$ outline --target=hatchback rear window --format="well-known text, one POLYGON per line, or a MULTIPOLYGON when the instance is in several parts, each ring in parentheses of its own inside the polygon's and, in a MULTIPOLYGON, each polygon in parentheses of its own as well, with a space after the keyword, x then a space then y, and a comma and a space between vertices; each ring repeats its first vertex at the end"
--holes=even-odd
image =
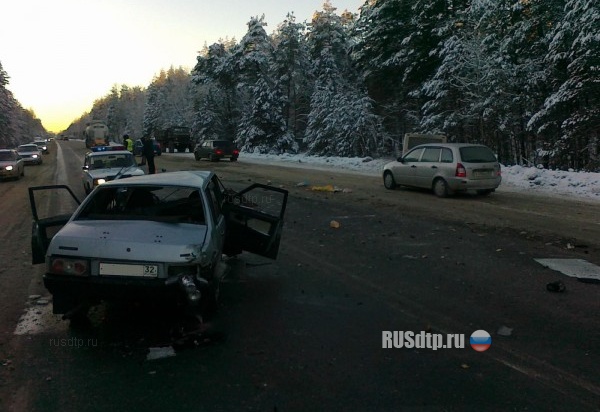
POLYGON ((221 148, 226 148, 231 146, 232 144, 232 142, 226 141, 213 141, 214 147, 221 148))
POLYGON ((498 162, 493 152, 488 147, 484 146, 473 146, 471 147, 464 147, 460 148, 461 160, 468 163, 481 163, 498 162))

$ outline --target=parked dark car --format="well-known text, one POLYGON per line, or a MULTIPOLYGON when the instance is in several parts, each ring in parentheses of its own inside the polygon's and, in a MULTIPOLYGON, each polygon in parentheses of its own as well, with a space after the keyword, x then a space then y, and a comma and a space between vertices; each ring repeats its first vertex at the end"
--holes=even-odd
POLYGON ((217 161, 223 158, 228 158, 232 161, 236 161, 239 156, 239 151, 231 141, 225 140, 206 140, 195 145, 194 152, 194 156, 197 161, 203 158, 207 158, 211 161, 217 161))
MULTIPOLYGON (((142 150, 143 144, 140 138, 134 141, 133 155, 137 156, 141 156, 142 154, 142 150)), ((160 143, 158 142, 154 139, 152 139, 154 150, 154 154, 159 157, 162 153, 162 149, 160 143)))

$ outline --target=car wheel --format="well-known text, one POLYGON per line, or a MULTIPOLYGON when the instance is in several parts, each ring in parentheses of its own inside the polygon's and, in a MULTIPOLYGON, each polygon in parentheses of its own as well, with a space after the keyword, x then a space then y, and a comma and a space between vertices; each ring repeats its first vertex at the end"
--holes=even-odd
POLYGON ((233 157, 229 159, 231 160, 229 161, 233 162, 238 160, 239 159, 233 157))
POLYGON ((447 183, 441 178, 439 178, 434 181, 433 186, 433 190, 436 196, 443 198, 448 196, 450 193, 447 183))
POLYGON ((196 161, 199 161, 201 158, 199 154, 195 152, 194 151, 194 156, 196 161))
POLYGON ((388 171, 385 171, 383 179, 385 188, 389 190, 392 190, 396 188, 396 183, 392 173, 388 171))
POLYGON ((482 196, 486 196, 493 192, 495 190, 491 189, 481 189, 476 191, 477 194, 482 196))
POLYGON ((216 155, 212 154, 211 154, 209 158, 210 161, 213 162, 214 162, 218 161, 218 157, 216 155))

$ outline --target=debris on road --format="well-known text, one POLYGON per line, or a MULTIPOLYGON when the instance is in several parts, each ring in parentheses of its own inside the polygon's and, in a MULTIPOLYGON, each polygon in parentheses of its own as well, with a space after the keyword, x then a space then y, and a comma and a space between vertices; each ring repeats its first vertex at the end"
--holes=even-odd
POLYGON ((330 223, 330 228, 332 228, 336 229, 341 227, 341 225, 338 221, 334 220, 333 219, 330 223))
POLYGON ((176 356, 176 352, 172 346, 167 346, 169 347, 153 347, 149 348, 149 352, 146 358, 146 360, 154 360, 169 357, 176 356))
POLYGON ((304 182, 300 182, 296 184, 296 187, 305 187, 309 185, 309 182, 307 181, 302 181, 304 182))
POLYGON ((514 329, 503 325, 499 327, 496 333, 501 336, 511 336, 513 330, 514 329))
POLYGON ((547 290, 551 292, 555 292, 560 293, 564 292, 566 289, 566 287, 562 281, 558 280, 558 281, 548 283, 546 286, 547 290))

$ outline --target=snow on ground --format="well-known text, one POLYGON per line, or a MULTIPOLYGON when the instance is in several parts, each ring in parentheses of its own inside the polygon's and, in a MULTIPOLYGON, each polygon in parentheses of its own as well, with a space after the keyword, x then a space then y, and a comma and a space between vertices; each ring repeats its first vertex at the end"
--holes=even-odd
MULTIPOLYGON (((527 191, 534 194, 561 196, 600 201, 600 173, 594 173, 570 171, 560 171, 518 166, 502 166, 503 181, 498 191, 527 191)), ((393 159, 352 158, 307 156, 303 154, 284 154, 280 155, 249 153, 244 152, 240 156, 241 161, 301 168, 309 168, 315 170, 334 170, 373 176, 380 176, 384 165, 393 159)))

